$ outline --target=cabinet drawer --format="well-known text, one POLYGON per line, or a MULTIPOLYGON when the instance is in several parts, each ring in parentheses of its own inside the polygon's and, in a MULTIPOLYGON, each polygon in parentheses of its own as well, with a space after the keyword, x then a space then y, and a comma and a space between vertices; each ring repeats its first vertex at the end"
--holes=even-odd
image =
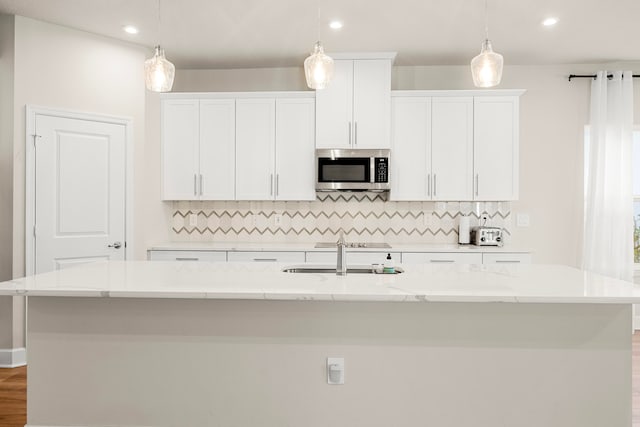
POLYGON ((305 263, 305 252, 293 252, 271 251, 234 251, 232 252, 228 252, 227 258, 229 262, 286 262, 305 263))
POLYGON ((483 264, 515 264, 519 263, 526 264, 531 264, 531 253, 483 253, 483 264))
POLYGON ((448 263, 471 264, 482 264, 482 253, 445 253, 440 252, 436 253, 402 253, 402 262, 408 264, 437 263, 448 263))
MULTIPOLYGON (((359 252, 347 250, 346 257, 348 264, 381 264, 385 262, 387 254, 390 253, 394 264, 399 264, 401 259, 401 254, 398 252, 390 252, 386 251, 378 252, 359 252)), ((306 261, 309 263, 329 264, 332 265, 337 263, 337 255, 336 250, 332 252, 306 252, 306 261)))
POLYGON ((148 253, 148 259, 152 261, 197 261, 220 262, 226 262, 226 252, 222 251, 175 251, 151 250, 148 253))

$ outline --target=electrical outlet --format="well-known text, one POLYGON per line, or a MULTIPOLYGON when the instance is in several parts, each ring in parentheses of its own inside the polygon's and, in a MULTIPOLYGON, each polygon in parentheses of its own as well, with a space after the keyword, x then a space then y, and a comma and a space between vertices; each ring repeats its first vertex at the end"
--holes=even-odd
POLYGON ((519 227, 529 227, 530 225, 530 218, 529 214, 523 213, 516 215, 516 225, 519 227))
POLYGON ((281 226, 282 224, 282 214, 277 214, 275 215, 274 216, 274 225, 277 226, 281 226))
POLYGON ((344 358, 333 358, 329 357, 327 360, 327 383, 331 385, 340 385, 344 384, 345 369, 344 358))
POLYGON ((189 215, 189 226, 193 227, 197 226, 198 219, 197 218, 197 214, 193 214, 193 213, 189 215))

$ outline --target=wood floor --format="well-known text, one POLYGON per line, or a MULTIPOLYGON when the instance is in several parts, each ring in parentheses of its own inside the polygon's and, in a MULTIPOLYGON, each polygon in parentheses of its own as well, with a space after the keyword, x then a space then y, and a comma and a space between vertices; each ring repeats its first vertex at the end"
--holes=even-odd
POLYGON ((5 427, 23 427, 26 423, 26 376, 27 372, 26 367, 20 367, 12 369, 0 369, 0 426, 5 427))
MULTIPOLYGON (((27 371, 26 367, 22 367, 11 369, 0 369, 0 427, 23 427, 26 423, 26 379, 27 371)), ((640 427, 640 332, 636 332, 633 336, 632 364, 632 373, 633 427, 640 427)))

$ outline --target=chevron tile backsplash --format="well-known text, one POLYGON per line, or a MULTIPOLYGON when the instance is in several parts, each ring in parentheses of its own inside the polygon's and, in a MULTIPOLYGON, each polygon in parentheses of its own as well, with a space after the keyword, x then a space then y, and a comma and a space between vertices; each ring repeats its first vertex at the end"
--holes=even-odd
POLYGON ((458 223, 460 215, 471 215, 471 225, 478 224, 483 213, 488 216, 487 225, 503 227, 508 240, 510 233, 511 223, 510 202, 403 202, 387 201, 384 194, 374 193, 318 193, 317 200, 306 202, 274 202, 270 201, 248 202, 228 201, 188 202, 173 202, 172 229, 173 241, 239 241, 302 242, 335 241, 342 231, 350 242, 427 243, 456 243, 458 238, 458 223), (195 226, 192 221, 196 215, 195 226))
POLYGON ((511 226, 511 207, 509 202, 401 202, 387 201, 384 194, 372 193, 318 193, 317 200, 306 202, 272 202, 268 201, 252 202, 221 201, 195 202, 173 202, 172 233, 174 241, 205 241, 306 242, 334 241, 342 231, 350 242, 425 243, 456 243, 458 239, 458 222, 461 215, 471 215, 471 225, 478 224, 483 213, 488 216, 487 225, 504 228, 508 240, 511 226))

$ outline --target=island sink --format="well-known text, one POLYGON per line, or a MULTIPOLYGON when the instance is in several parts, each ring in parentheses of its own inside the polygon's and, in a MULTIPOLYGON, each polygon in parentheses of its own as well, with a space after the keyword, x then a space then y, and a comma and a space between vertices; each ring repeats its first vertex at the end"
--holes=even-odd
MULTIPOLYGON (((320 265, 295 265, 283 268, 281 272, 290 273, 325 273, 336 274, 336 266, 320 265)), ((376 269, 374 265, 354 265, 350 266, 347 266, 346 273, 349 274, 397 274, 405 272, 401 267, 395 267, 395 273, 383 273, 381 269, 376 269)))

